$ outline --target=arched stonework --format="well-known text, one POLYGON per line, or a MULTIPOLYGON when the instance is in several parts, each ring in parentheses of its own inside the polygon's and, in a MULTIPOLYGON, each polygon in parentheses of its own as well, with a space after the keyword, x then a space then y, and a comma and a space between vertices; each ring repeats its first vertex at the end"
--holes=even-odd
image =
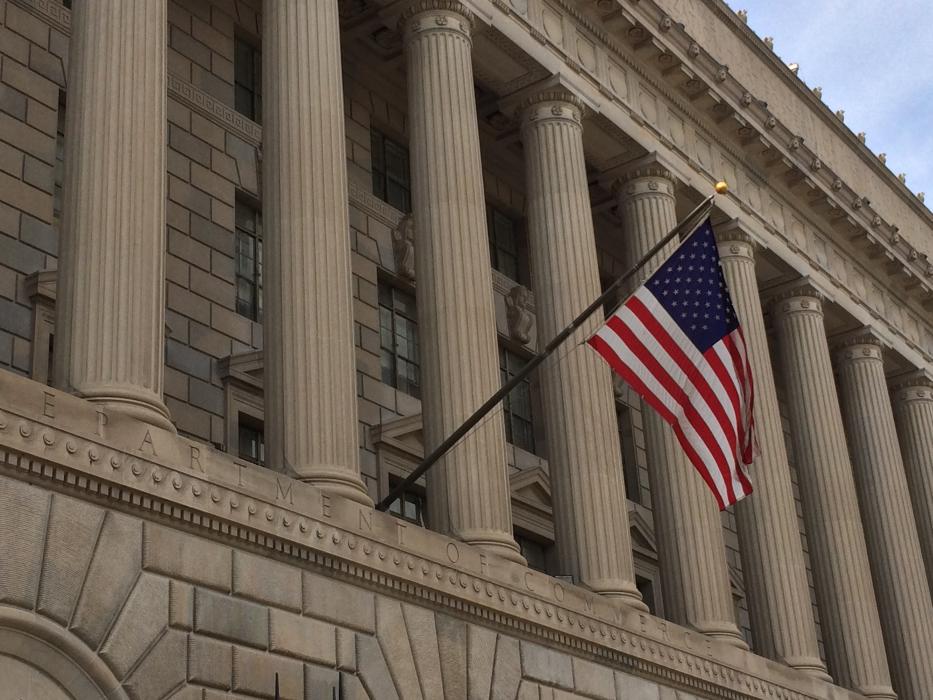
POLYGON ((116 679, 103 662, 71 633, 47 619, 16 608, 0 606, 0 678, 2 682, 0 697, 10 697, 19 700, 121 700, 127 698, 116 679))

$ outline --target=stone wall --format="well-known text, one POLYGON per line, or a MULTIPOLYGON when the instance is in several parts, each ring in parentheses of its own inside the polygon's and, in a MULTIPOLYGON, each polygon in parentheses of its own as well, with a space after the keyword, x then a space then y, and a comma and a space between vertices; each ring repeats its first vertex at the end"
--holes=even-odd
MULTIPOLYGON (((81 645, 98 657, 131 699, 173 698, 179 700, 270 697, 278 673, 282 700, 329 700, 339 684, 344 700, 404 698, 579 698, 656 700, 663 696, 655 683, 401 599, 378 594, 308 567, 303 568, 243 549, 56 493, 0 475, 0 527, 22 535, 0 539, 0 672, 3 676, 15 666, 3 641, 21 627, 15 611, 31 611, 62 639, 62 648, 81 645)), ((694 695, 665 690, 665 699, 689 700, 694 695)), ((73 694, 78 685, 65 682, 65 689, 73 694)), ((29 700, 42 698, 35 687, 29 700)))

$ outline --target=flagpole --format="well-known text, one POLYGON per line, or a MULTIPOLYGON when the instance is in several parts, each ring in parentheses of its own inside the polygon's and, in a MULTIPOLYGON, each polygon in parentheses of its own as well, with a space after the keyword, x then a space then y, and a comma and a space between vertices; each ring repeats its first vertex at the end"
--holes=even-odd
POLYGON ((525 364, 523 368, 496 392, 428 455, 422 461, 406 478, 391 489, 389 494, 378 503, 376 510, 384 511, 429 469, 535 369, 542 363, 609 298, 616 289, 631 278, 655 255, 692 223, 699 224, 710 209, 716 194, 725 194, 728 189, 725 182, 717 182, 716 193, 707 197, 679 222, 634 265, 611 284, 563 330, 525 364))

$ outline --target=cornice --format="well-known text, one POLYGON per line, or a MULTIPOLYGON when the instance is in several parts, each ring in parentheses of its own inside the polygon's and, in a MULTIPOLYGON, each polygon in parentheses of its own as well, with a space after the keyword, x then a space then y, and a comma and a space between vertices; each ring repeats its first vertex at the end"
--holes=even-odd
POLYGON ((858 137, 777 55, 723 0, 702 0, 723 19, 725 23, 768 63, 784 82, 796 90, 799 98, 805 100, 819 115, 822 121, 828 126, 852 148, 864 162, 886 180, 887 184, 896 190, 903 200, 931 225, 933 225, 933 212, 890 170, 879 159, 858 137))
MULTIPOLYGON (((825 231, 848 226, 850 240, 858 233, 888 259, 887 280, 882 269, 880 279, 894 299, 913 294, 919 303, 933 309, 933 263, 924 259, 899 236, 896 227, 886 224, 865 199, 853 193, 794 135, 690 37, 678 23, 654 35, 661 12, 651 0, 627 7, 619 3, 616 9, 643 32, 640 44, 653 46, 688 67, 704 90, 715 91, 719 102, 728 106, 739 129, 749 129, 790 172, 796 173, 817 196, 810 203, 825 204, 825 211, 802 209, 799 200, 788 199, 782 191, 774 200, 783 208, 808 223, 820 215, 819 225, 807 224, 820 232, 820 241, 846 251, 861 276, 874 277, 879 271, 867 252, 855 258, 850 243, 837 244, 825 231), (906 275, 911 284, 902 288, 897 286, 893 274, 906 275), (648 9, 648 13, 641 21, 634 15, 648 9)), ((634 60, 607 32, 598 27, 569 0, 554 0, 555 4, 603 44, 603 48, 613 59, 680 110, 678 114, 706 140, 712 143, 741 168, 756 191, 775 193, 770 184, 775 174, 763 175, 745 152, 735 149, 721 131, 712 131, 667 81, 646 72, 642 61, 634 60)), ((540 44, 561 54, 562 59, 604 97, 640 125, 669 150, 678 155, 698 174, 713 178, 712 173, 673 142, 654 123, 648 123, 629 102, 606 83, 607 78, 585 69, 560 45, 553 43, 532 23, 541 19, 514 10, 503 0, 489 0, 540 44)), ((811 269, 820 271, 868 316, 885 323, 904 344, 929 362, 932 354, 891 319, 884 317, 847 283, 837 279, 836 273, 814 257, 814 251, 801 249, 789 232, 780 228, 735 194, 731 195, 736 206, 780 240, 811 269)))
POLYGON ((782 698, 786 700, 826 700, 839 690, 762 658, 653 617, 624 608, 591 593, 432 532, 412 526, 354 502, 325 494, 309 485, 265 469, 248 467, 210 448, 125 417, 109 415, 91 403, 0 370, 0 472, 123 511, 239 545, 274 552, 300 566, 321 570, 333 577, 394 596, 402 596, 528 638, 606 662, 616 667, 723 700, 782 698))

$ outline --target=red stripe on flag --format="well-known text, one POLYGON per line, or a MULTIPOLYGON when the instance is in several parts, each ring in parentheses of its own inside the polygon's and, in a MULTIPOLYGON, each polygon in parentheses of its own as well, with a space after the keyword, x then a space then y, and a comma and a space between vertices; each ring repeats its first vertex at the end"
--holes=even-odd
MULTIPOLYGON (((694 466, 704 463, 684 433, 675 417, 667 408, 655 393, 648 388, 629 366, 625 364, 600 335, 593 335, 587 341, 632 388, 671 426, 681 446, 694 466)), ((707 470, 696 468, 716 499, 720 510, 724 510, 727 504, 723 501, 718 487, 707 470)))
MULTIPOLYGON (((692 403, 681 385, 676 382, 654 356, 641 342, 634 331, 617 316, 612 316, 607 323, 609 327, 645 366, 652 377, 660 383, 681 407, 684 417, 710 452, 722 477, 729 502, 734 502, 736 495, 734 490, 730 458, 723 450, 706 422, 692 403)), ((677 346, 661 327, 651 334, 666 348, 670 345, 677 346)), ((698 455, 694 465, 702 475, 711 467, 698 455)), ((632 298, 626 305, 634 301, 639 301, 632 298)))
MULTIPOLYGON (((624 305, 634 313, 653 337, 657 340, 686 375, 691 384, 695 387, 712 412, 715 419, 725 435, 727 442, 735 443, 736 435, 734 421, 730 419, 712 387, 697 365, 689 359, 684 351, 642 301, 638 297, 633 297, 624 305)), ((611 319, 606 323, 612 327, 611 319)))

